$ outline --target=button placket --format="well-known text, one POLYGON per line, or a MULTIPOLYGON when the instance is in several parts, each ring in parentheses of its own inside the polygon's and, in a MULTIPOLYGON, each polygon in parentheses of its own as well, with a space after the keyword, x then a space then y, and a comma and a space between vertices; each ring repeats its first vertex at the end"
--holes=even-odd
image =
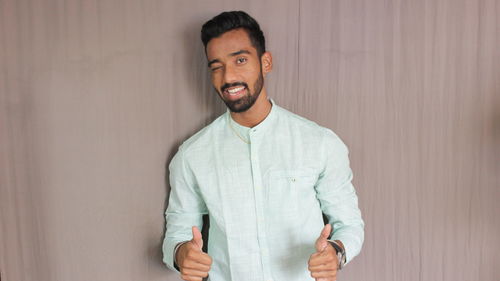
POLYGON ((253 187, 255 199, 256 208, 257 224, 257 229, 258 241, 261 253, 261 261, 264 275, 266 279, 270 278, 271 274, 269 266, 270 265, 268 244, 266 237, 265 227, 266 219, 265 221, 264 202, 264 195, 263 184, 260 169, 258 151, 259 143, 259 139, 256 134, 256 129, 251 129, 249 133, 250 143, 250 150, 251 164, 253 180, 253 187))

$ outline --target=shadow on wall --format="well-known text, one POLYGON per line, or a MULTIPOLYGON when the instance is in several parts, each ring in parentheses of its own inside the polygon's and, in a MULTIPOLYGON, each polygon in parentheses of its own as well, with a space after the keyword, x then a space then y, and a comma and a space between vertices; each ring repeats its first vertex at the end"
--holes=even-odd
POLYGON ((492 158, 494 162, 489 165, 493 170, 492 171, 493 173, 497 173, 496 167, 498 167, 498 161, 500 154, 500 101, 493 107, 492 114, 492 120, 491 124, 492 128, 491 129, 493 133, 493 144, 492 151, 496 152, 492 158))
MULTIPOLYGON (((188 82, 188 94, 192 95, 197 104, 194 107, 200 110, 206 117, 194 130, 183 136, 179 136, 169 150, 166 161, 165 168, 165 175, 166 199, 164 205, 164 211, 168 206, 168 200, 170 195, 169 172, 168 166, 179 147, 184 141, 210 123, 226 110, 225 105, 220 99, 212 85, 209 76, 203 44, 200 38, 200 33, 201 27, 207 19, 203 19, 187 26, 182 34, 183 42, 183 64, 187 66, 184 74, 188 82)), ((159 262, 163 267, 162 258, 162 246, 166 230, 166 222, 164 228, 164 234, 159 244, 154 246, 148 250, 148 256, 155 259, 154 263, 159 262)), ((203 251, 207 252, 209 220, 208 215, 204 215, 203 220, 202 236, 205 242, 203 247, 203 251)))

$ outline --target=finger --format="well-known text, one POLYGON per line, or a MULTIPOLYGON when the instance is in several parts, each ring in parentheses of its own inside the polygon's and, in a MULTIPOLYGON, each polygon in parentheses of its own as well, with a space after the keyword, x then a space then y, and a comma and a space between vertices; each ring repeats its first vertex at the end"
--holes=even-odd
POLYGON ((333 263, 335 263, 338 261, 334 258, 330 257, 319 257, 315 259, 311 259, 309 262, 309 266, 313 267, 316 266, 333 263))
POLYGON ((192 231, 193 239, 190 241, 193 241, 199 248, 201 250, 203 246, 203 242, 201 233, 199 229, 195 226, 192 227, 192 231))
POLYGON ((315 266, 323 264, 335 263, 339 262, 337 260, 336 254, 335 256, 333 253, 328 255, 317 253, 316 253, 312 255, 311 256, 308 263, 310 267, 311 266, 315 266))
POLYGON ((337 264, 332 262, 333 263, 322 264, 311 266, 310 264, 308 268, 310 272, 328 271, 332 271, 337 270, 337 264))
POLYGON ((316 281, 336 281, 336 277, 334 278, 315 278, 316 281))
POLYGON ((327 239, 324 238, 320 236, 317 240, 315 244, 315 248, 317 252, 322 252, 327 246, 327 239))
POLYGON ((333 253, 335 256, 337 252, 334 247, 326 240, 325 239, 325 244, 321 250, 316 252, 319 255, 331 255, 333 253))
POLYGON ((200 258, 199 262, 203 264, 208 265, 210 266, 212 263, 212 259, 208 254, 204 253, 203 252, 200 258))
POLYGON ((202 281, 203 279, 204 278, 200 277, 185 275, 181 274, 181 276, 180 276, 182 280, 189 281, 202 281))
POLYGON ((181 270, 181 273, 184 275, 192 277, 199 277, 203 278, 208 276, 208 271, 206 271, 198 270, 194 269, 185 268, 181 270))
POLYGON ((192 270, 208 272, 210 269, 210 265, 205 264, 201 263, 191 260, 186 260, 182 266, 181 264, 181 269, 188 269, 192 270))
POLYGON ((311 275, 314 278, 328 278, 325 280, 331 280, 335 278, 336 278, 336 271, 322 271, 318 272, 312 272, 311 275))
POLYGON ((310 259, 322 256, 329 256, 333 255, 336 256, 336 252, 334 248, 329 244, 328 244, 323 251, 313 253, 312 255, 311 253, 310 259))
POLYGON ((315 247, 317 252, 319 252, 323 251, 326 247, 328 243, 327 240, 330 235, 331 230, 331 226, 330 224, 326 224, 322 230, 319 237, 316 242, 315 247))
POLYGON ((337 270, 338 265, 338 261, 336 257, 331 258, 329 257, 325 257, 321 259, 318 259, 310 260, 308 264, 309 271, 324 271, 337 270))
POLYGON ((331 230, 331 226, 330 224, 326 224, 323 229, 321 233, 321 237, 322 237, 326 239, 330 236, 331 230))
POLYGON ((336 277, 334 278, 315 278, 316 281, 336 281, 336 277))
POLYGON ((318 239, 317 238, 316 248, 318 252, 320 252, 324 250, 327 245, 327 240, 330 234, 331 226, 328 224, 326 224, 323 228, 318 239))
POLYGON ((195 251, 189 251, 186 256, 188 262, 189 261, 211 266, 210 265, 212 264, 212 258, 207 254, 203 252, 198 252, 197 250, 195 251))

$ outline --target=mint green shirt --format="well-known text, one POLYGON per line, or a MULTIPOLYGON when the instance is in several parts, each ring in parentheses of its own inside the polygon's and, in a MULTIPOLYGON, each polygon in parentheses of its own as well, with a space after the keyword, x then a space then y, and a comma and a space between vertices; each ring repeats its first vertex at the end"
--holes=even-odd
POLYGON ((171 191, 166 215, 167 229, 163 245, 164 263, 174 271, 174 248, 177 243, 192 239, 192 225, 202 229, 202 216, 208 213, 210 221, 208 251, 213 260, 208 280, 217 281, 276 281, 313 280, 308 269, 309 256, 315 252, 315 242, 324 226, 322 215, 324 213, 333 227, 332 240, 340 240, 344 244, 348 263, 360 252, 364 238, 364 225, 358 205, 357 195, 351 182, 352 174, 349 164, 347 147, 335 133, 280 107, 271 99, 273 105, 269 114, 261 123, 252 128, 241 126, 231 118, 229 110, 183 143, 169 165, 171 191))

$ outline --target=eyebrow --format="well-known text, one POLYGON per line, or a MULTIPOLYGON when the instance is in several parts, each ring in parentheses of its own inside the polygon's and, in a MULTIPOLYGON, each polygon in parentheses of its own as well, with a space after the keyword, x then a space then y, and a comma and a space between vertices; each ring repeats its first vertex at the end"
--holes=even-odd
POLYGON ((229 55, 230 56, 236 56, 242 54, 250 54, 250 52, 246 50, 239 50, 241 51, 234 52, 229 55))
MULTIPOLYGON (((230 57, 236 56, 242 54, 246 54, 250 55, 250 52, 247 50, 240 50, 229 54, 230 57)), ((214 59, 208 62, 208 66, 209 68, 212 64, 217 63, 219 62, 220 64, 220 60, 218 59, 214 59)))
POLYGON ((215 63, 220 62, 220 60, 216 59, 212 60, 208 62, 208 67, 212 66, 211 65, 215 63))

